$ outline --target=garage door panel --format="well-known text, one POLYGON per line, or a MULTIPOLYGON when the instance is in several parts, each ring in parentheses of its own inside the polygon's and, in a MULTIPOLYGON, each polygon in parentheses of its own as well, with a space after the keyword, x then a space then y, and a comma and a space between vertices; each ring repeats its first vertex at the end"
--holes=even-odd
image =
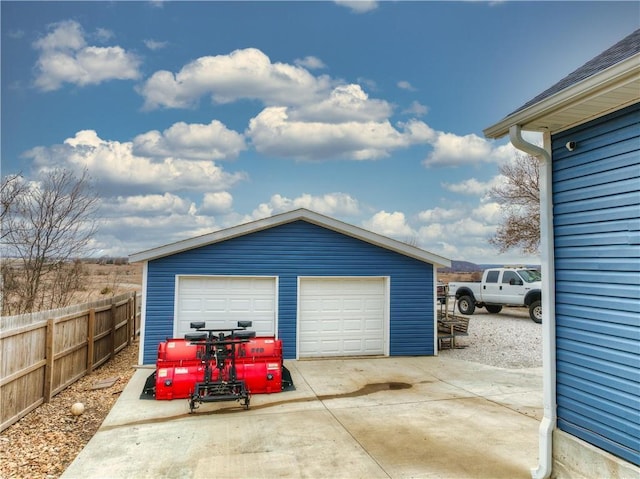
POLYGON ((340 334, 340 319, 331 319, 329 320, 324 320, 319 322, 320 326, 320 332, 329 334, 330 333, 340 334))
POLYGON ((184 311, 200 311, 201 307, 201 301, 198 299, 189 299, 185 298, 182 303, 182 307, 184 311))
POLYGON ((364 301, 361 299, 345 299, 342 304, 343 311, 348 312, 353 311, 358 312, 364 310, 364 301))
POLYGON ((325 351, 329 354, 339 354, 341 345, 338 339, 331 340, 327 339, 328 340, 323 340, 319 342, 320 348, 325 351))
POLYGON ((189 325, 193 321, 205 321, 207 328, 216 328, 223 329, 237 327, 237 320, 248 320, 253 322, 251 329, 259 335, 273 335, 275 331, 275 293, 275 278, 206 277, 180 277, 178 281, 178 293, 176 313, 176 334, 181 338, 185 333, 192 332, 189 325))
POLYGON ((364 333, 363 321, 359 317, 354 319, 345 319, 342 324, 342 331, 346 333, 354 332, 359 333, 364 333))
POLYGON ((362 340, 356 339, 349 339, 343 341, 343 348, 345 354, 361 354, 363 349, 363 344, 362 340))
POLYGON ((365 340, 364 343, 364 348, 365 352, 370 351, 374 353, 372 354, 377 354, 376 351, 379 351, 382 347, 383 349, 383 343, 381 340, 377 339, 372 339, 374 340, 365 340))
POLYGON ((203 300, 199 300, 199 307, 196 311, 204 310, 205 312, 212 313, 222 312, 226 311, 227 307, 227 301, 224 299, 214 300, 208 299, 203 300), (200 306, 204 301, 204 307, 200 306))
POLYGON ((253 310, 256 312, 263 312, 272 313, 275 309, 274 301, 270 299, 255 299, 253 305, 253 310))
POLYGON ((314 357, 363 354, 378 355, 384 353, 384 331, 386 296, 385 280, 381 278, 302 278, 300 284, 300 317, 298 322, 300 357, 314 357))

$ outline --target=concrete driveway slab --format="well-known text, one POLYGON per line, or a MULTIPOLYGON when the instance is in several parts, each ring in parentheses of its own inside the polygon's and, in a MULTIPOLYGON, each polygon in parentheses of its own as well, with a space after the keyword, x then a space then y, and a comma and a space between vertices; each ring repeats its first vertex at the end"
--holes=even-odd
POLYGON ((537 465, 537 433, 542 407, 542 373, 537 370, 505 370, 468 362, 429 357, 286 361, 296 389, 276 394, 252 396, 250 409, 246 411, 235 402, 204 403, 195 414, 189 414, 188 400, 160 401, 139 399, 145 380, 152 370, 138 370, 97 433, 65 472, 62 478, 126 478, 130 477, 179 478, 222 477, 262 478, 288 477, 331 478, 421 477, 430 478, 507 478, 529 477, 529 469, 537 465))

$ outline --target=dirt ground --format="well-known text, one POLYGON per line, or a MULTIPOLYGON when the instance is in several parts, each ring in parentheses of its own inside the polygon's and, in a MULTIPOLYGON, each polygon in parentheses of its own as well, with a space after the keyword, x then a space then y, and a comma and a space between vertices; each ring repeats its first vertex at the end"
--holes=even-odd
POLYGON ((5 479, 14 478, 42 478, 51 479, 60 477, 64 471, 95 433, 135 371, 133 366, 137 364, 138 346, 137 342, 123 350, 113 359, 58 394, 50 402, 40 406, 16 423, 0 433, 0 477, 5 479), (77 417, 71 413, 71 405, 80 401, 85 407, 85 412, 77 417), (114 382, 110 387, 96 388, 101 381, 114 382))

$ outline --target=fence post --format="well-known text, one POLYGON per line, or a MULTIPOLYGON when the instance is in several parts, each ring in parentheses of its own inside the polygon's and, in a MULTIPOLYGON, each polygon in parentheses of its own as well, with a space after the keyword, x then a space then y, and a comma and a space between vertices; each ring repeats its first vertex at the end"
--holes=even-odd
POLYGON ((93 369, 95 352, 94 348, 95 346, 95 308, 90 308, 89 312, 87 328, 87 373, 91 373, 93 369))
POLYGON ((46 359, 43 398, 44 402, 50 402, 52 397, 54 370, 54 333, 55 323, 54 319, 48 319, 47 322, 45 344, 45 361, 46 359))
POLYGON ((127 303, 127 344, 129 347, 132 343, 132 336, 133 320, 132 322, 133 302, 132 297, 129 297, 129 299, 127 303))
POLYGON ((112 301, 110 312, 111 319, 110 342, 110 358, 113 359, 115 355, 116 344, 115 343, 116 334, 117 316, 116 311, 117 313, 116 303, 112 301))
POLYGON ((138 317, 137 313, 138 309, 137 300, 137 294, 135 291, 133 294, 133 331, 134 341, 137 336, 138 326, 138 317))

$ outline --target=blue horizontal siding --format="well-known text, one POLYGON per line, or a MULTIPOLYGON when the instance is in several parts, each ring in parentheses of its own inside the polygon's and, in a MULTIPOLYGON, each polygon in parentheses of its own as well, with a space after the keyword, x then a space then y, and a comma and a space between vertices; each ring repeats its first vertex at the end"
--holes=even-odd
POLYGON ((595 283, 629 285, 640 286, 640 275, 635 274, 635 272, 621 271, 597 271, 589 270, 585 271, 567 270, 557 270, 555 275, 557 283, 570 281, 577 282, 588 282, 595 283))
POLYGON ((629 378, 636 378, 640 371, 639 369, 634 367, 617 363, 612 363, 596 357, 589 357, 564 349, 557 352, 558 370, 562 372, 567 371, 569 367, 574 366, 587 370, 584 374, 588 375, 594 373, 597 375, 594 380, 600 384, 613 384, 622 391, 636 396, 640 394, 640 386, 637 381, 628 381, 629 378))
MULTIPOLYGON (((636 413, 633 408, 623 405, 611 406, 610 401, 600 400, 594 401, 590 394, 577 393, 572 389, 572 400, 567 399, 567 395, 561 394, 562 399, 558 406, 559 410, 570 411, 575 414, 580 414, 589 420, 600 424, 602 428, 607 427, 612 431, 612 435, 617 435, 617 439, 623 443, 626 447, 633 447, 640 438, 632 427, 630 421, 636 413)), ((558 388, 563 393, 563 387, 561 384, 558 388)))
POLYGON ((601 222, 635 219, 637 218, 637 205, 620 206, 613 209, 581 211, 575 211, 569 214, 554 217, 554 225, 557 226, 592 224, 595 228, 599 228, 601 222))
POLYGON ((569 403, 573 408, 558 405, 558 412, 562 414, 564 420, 575 422, 579 418, 584 425, 588 427, 593 431, 597 430, 602 432, 601 436, 603 436, 628 451, 632 451, 637 448, 638 438, 635 434, 629 434, 630 431, 628 427, 618 427, 622 424, 629 424, 623 419, 616 422, 614 414, 607 414, 606 411, 597 409, 581 403, 580 408, 577 403, 569 403))
POLYGON ((612 440, 609 436, 615 434, 613 430, 611 434, 607 434, 608 430, 606 426, 587 420, 579 422, 584 422, 585 427, 578 426, 572 419, 579 417, 561 408, 558 412, 563 415, 558 421, 558 428, 587 442, 601 449, 609 452, 633 464, 638 464, 638 451, 637 447, 626 447, 618 441, 612 440), (603 431, 603 435, 595 432, 596 430, 603 431))
POLYGON ((640 456, 640 131, 640 103, 552 137, 555 264, 556 346, 558 426, 563 430, 638 465, 640 456), (570 153, 564 146, 567 141, 575 141, 579 147, 570 153))
POLYGON ((610 283, 596 284, 592 282, 566 281, 556 281, 556 292, 565 293, 573 293, 592 296, 603 296, 607 298, 613 297, 635 299, 640 303, 640 292, 634 284, 614 284, 610 283))
MULTIPOLYGON (((579 235, 574 240, 579 238, 582 235, 587 235, 587 237, 595 237, 592 235, 602 235, 631 232, 637 239, 637 232, 640 231, 640 218, 627 218, 622 220, 616 221, 611 220, 607 221, 592 223, 594 222, 562 225, 556 226, 555 233, 557 238, 556 245, 558 240, 562 241, 567 236, 571 237, 575 235, 579 235)), ((630 210, 629 214, 633 214, 630 210)))
POLYGON ((296 358, 297 280, 299 276, 390 276, 390 354, 395 356, 406 355, 433 355, 434 306, 433 289, 433 266, 406 256, 304 221, 297 221, 150 261, 148 265, 144 363, 155 363, 157 344, 171 334, 173 326, 175 275, 180 274, 204 275, 278 276, 278 335, 283 341, 284 358, 296 358))

